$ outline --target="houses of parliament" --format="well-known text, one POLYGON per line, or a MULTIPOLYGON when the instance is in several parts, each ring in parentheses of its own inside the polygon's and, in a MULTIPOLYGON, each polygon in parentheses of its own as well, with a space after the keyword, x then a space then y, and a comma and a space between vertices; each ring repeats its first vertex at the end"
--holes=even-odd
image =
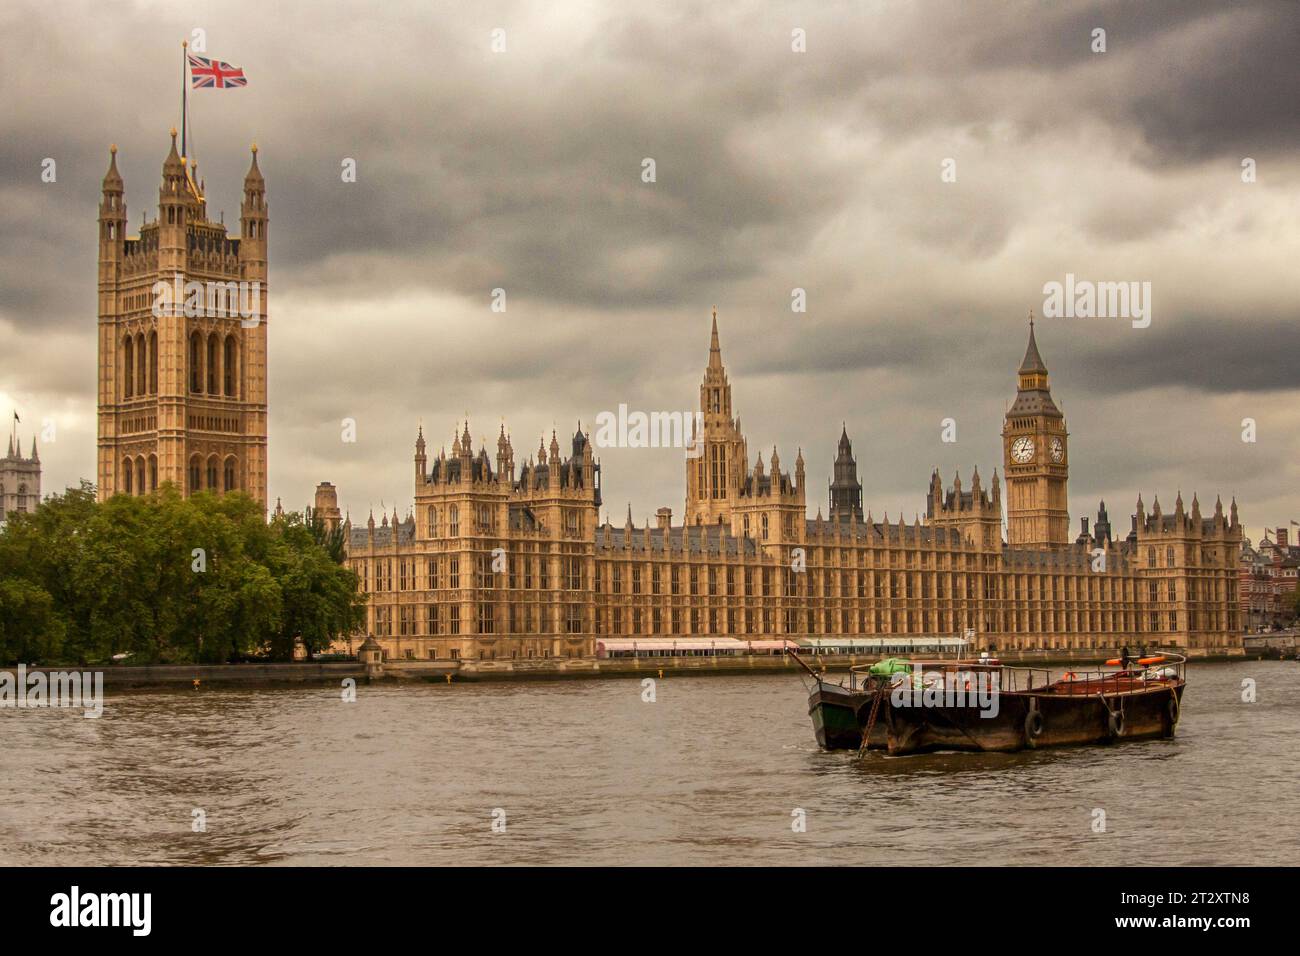
MULTIPOLYGON (((562 448, 556 435, 523 460, 502 427, 494 454, 473 447, 467 423, 450 446, 431 455, 421 429, 414 444, 412 512, 347 529, 348 559, 369 595, 368 628, 390 657, 426 659, 520 659, 592 655, 598 641, 779 640, 890 638, 901 644, 929 635, 967 636, 977 648, 1111 649, 1124 644, 1186 647, 1193 655, 1241 645, 1237 569, 1242 533, 1236 506, 1176 498, 1171 509, 1138 498, 1127 529, 1113 526, 1105 504, 1071 536, 1068 508, 1069 432, 1051 391, 1032 322, 1015 394, 1002 427, 1003 473, 945 486, 936 471, 925 490, 925 519, 877 520, 863 510, 863 491, 849 435, 841 431, 825 514, 809 520, 807 475, 801 452, 786 471, 777 451, 751 459, 722 357, 715 311, 699 400, 702 426, 685 461, 685 502, 680 524, 667 506, 659 509, 653 526, 601 523, 602 475, 589 436, 579 428, 562 448)), ((323 482, 316 491, 316 512, 339 523, 338 488, 323 482)))
MULTIPOLYGON (((354 528, 340 513, 337 488, 325 481, 316 488, 314 513, 346 528, 347 559, 369 596, 367 628, 392 658, 505 659, 591 656, 601 641, 892 639, 967 635, 978 648, 1111 648, 1127 643, 1182 646, 1194 653, 1241 646, 1237 562, 1243 536, 1236 508, 1177 497, 1169 510, 1138 498, 1127 529, 1113 526, 1104 502, 1072 537, 1068 513, 1069 436, 1030 322, 1028 343, 1002 430, 1003 471, 945 486, 937 472, 929 476, 923 519, 877 520, 863 509, 863 489, 847 430, 840 435, 825 515, 808 518, 808 480, 801 452, 787 471, 778 453, 751 456, 722 356, 715 310, 690 454, 685 456, 685 499, 681 519, 662 506, 653 526, 601 523, 602 473, 590 437, 579 428, 562 446, 556 434, 525 459, 501 428, 494 455, 472 445, 467 422, 450 446, 431 455, 421 430, 414 443, 412 511, 354 528)), ((185 493, 242 491, 267 505, 267 202, 255 146, 244 184, 237 236, 209 216, 204 184, 173 133, 162 167, 157 214, 129 237, 124 184, 112 149, 98 215, 98 494, 147 494, 169 481, 185 493), (157 289, 179 281, 201 283, 208 293, 198 309, 158 303, 157 289), (260 289, 252 314, 227 307, 235 286, 252 282, 260 289)))

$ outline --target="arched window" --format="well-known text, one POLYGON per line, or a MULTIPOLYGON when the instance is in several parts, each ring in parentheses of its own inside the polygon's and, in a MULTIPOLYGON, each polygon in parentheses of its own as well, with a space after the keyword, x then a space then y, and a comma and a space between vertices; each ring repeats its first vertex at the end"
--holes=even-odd
POLYGON ((139 333, 136 338, 137 366, 137 394, 144 395, 148 393, 148 357, 145 337, 143 333, 139 333))
POLYGON ((128 334, 123 341, 123 398, 130 399, 134 393, 134 339, 128 334))
POLYGON ((454 504, 449 506, 448 517, 448 535, 454 537, 458 535, 458 506, 454 504))
POLYGON ((436 537, 438 532, 437 529, 437 511, 436 507, 431 506, 427 509, 428 527, 428 532, 430 537, 436 537))
POLYGON ((224 379, 224 393, 226 397, 236 397, 236 353, 237 349, 236 340, 233 335, 229 335, 225 338, 224 347, 223 365, 224 379))
POLYGON ((152 492, 156 491, 158 486, 158 472, 157 459, 156 455, 150 455, 148 460, 149 476, 149 490, 152 492))
POLYGON ((218 458, 214 455, 208 458, 206 470, 206 487, 211 490, 217 490, 218 486, 218 458))
POLYGON ((156 395, 158 391, 158 340, 157 331, 150 332, 149 341, 150 371, 149 376, 149 392, 156 395))
POLYGON ((206 393, 211 394, 220 394, 219 388, 218 365, 218 339, 215 333, 211 333, 208 338, 207 349, 207 362, 206 393))
POLYGON ((223 491, 228 492, 235 491, 237 487, 236 480, 236 461, 233 456, 227 458, 224 463, 223 482, 223 491))
POLYGON ((190 345, 190 391, 197 393, 202 392, 203 385, 202 351, 201 336, 197 331, 191 334, 190 345))
POLYGON ((130 458, 125 458, 122 464, 122 491, 127 494, 133 494, 133 487, 134 469, 130 458))
POLYGON ((146 481, 146 469, 145 460, 142 456, 137 458, 136 463, 136 478, 137 494, 142 495, 147 494, 146 481))
POLYGON ((189 465, 189 492, 192 494, 199 492, 202 488, 201 481, 201 470, 200 461, 197 455, 190 458, 189 465))
POLYGON ((768 540, 769 524, 768 514, 763 514, 761 517, 761 539, 765 541, 768 540))

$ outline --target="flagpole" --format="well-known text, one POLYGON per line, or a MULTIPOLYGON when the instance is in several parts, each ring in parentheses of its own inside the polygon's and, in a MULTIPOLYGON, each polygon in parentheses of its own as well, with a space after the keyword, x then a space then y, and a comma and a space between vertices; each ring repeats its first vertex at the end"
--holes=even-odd
POLYGON ((181 156, 186 157, 187 107, 187 90, 188 86, 187 65, 188 61, 187 56, 188 40, 183 40, 182 45, 183 50, 182 57, 182 102, 183 100, 181 129, 182 135, 182 145, 181 156))

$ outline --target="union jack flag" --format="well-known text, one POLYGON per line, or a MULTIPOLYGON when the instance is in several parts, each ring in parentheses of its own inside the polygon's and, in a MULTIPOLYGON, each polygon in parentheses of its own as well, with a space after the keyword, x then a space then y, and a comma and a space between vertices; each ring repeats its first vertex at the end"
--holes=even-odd
POLYGON ((221 89, 247 86, 247 80, 242 69, 221 61, 213 60, 187 53, 191 76, 191 88, 214 88, 221 89))

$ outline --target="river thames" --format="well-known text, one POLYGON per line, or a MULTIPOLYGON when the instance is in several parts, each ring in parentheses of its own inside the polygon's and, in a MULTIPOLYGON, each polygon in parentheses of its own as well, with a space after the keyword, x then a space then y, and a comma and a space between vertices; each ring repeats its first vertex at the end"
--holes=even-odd
POLYGON ((361 685, 352 704, 329 687, 109 693, 101 719, 84 719, 80 710, 0 710, 0 865, 240 864, 927 865, 1226 865, 1295 864, 1300 852, 1294 816, 1300 793, 1300 663, 1267 661, 1192 665, 1177 738, 1111 746, 1008 754, 936 754, 896 758, 820 752, 814 741, 803 686, 794 675, 670 678, 657 681, 651 703, 636 679, 494 683, 361 685), (1256 702, 1243 702, 1243 681, 1255 681, 1256 702))

